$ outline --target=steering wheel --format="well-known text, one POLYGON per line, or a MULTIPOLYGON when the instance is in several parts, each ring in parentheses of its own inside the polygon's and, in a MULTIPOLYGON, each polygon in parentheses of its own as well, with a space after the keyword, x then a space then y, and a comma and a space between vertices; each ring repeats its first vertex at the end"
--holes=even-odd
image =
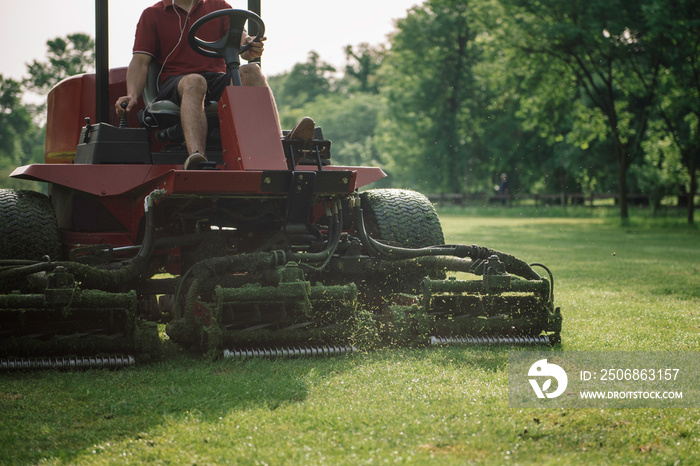
POLYGON ((204 56, 215 58, 224 58, 228 70, 238 68, 240 64, 240 55, 249 49, 250 45, 241 46, 242 33, 246 22, 251 20, 257 27, 257 34, 253 41, 259 41, 264 37, 265 27, 261 18, 251 11, 235 9, 223 9, 205 15, 193 24, 188 35, 188 42, 193 49, 204 56), (229 26, 222 38, 212 42, 204 41, 196 36, 198 30, 205 24, 218 18, 228 17, 229 26))

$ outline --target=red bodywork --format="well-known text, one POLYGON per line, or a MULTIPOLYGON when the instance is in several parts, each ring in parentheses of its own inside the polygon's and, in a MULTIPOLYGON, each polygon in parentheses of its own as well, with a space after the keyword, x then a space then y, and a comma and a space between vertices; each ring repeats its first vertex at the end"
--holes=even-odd
MULTIPOLYGON (((85 74, 63 80, 49 93, 45 163, 19 167, 10 176, 17 178, 47 182, 50 187, 66 249, 87 245, 106 244, 116 247, 138 244, 144 212, 143 203, 146 196, 156 189, 165 190, 167 197, 234 197, 273 196, 284 197, 288 194, 273 185, 267 190, 271 173, 291 172, 282 145, 270 91, 266 88, 229 86, 218 104, 223 161, 216 170, 184 171, 180 165, 146 164, 72 164, 86 118, 95 119, 95 75, 85 74), (96 216, 104 209, 120 224, 116 227, 105 229, 98 227, 76 228, 74 218, 96 216), (78 197, 101 206, 83 210, 73 199, 78 197), (60 206, 62 197, 69 200, 60 206)), ((381 169, 372 167, 323 166, 322 172, 343 172, 343 192, 334 191, 328 194, 349 194, 362 187, 386 176, 381 169)), ((126 92, 126 68, 120 68, 110 71, 109 97, 112 103, 126 92)), ((129 127, 138 127, 137 108, 129 114, 129 127)), ((112 111, 109 124, 119 126, 118 116, 112 111)), ((158 150, 158 143, 151 137, 151 152, 158 150)), ((320 171, 316 166, 303 166, 304 171, 320 171)))

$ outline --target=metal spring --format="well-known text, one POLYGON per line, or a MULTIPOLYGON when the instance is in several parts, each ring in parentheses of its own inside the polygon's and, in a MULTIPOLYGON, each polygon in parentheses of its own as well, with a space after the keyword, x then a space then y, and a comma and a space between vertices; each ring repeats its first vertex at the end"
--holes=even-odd
POLYGON ((223 355, 227 358, 243 359, 254 358, 285 358, 306 357, 331 356, 354 353, 358 350, 353 346, 323 346, 321 347, 300 347, 278 348, 248 349, 239 349, 231 350, 225 349, 223 355))
POLYGON ((432 346, 441 345, 526 345, 549 345, 550 341, 549 337, 545 335, 539 336, 475 336, 453 337, 440 337, 430 336, 430 343, 432 346))
POLYGON ((20 358, 0 359, 0 371, 41 370, 55 369, 58 370, 77 370, 100 369, 116 369, 135 365, 135 360, 133 356, 129 355, 108 355, 106 356, 82 357, 31 358, 20 358))

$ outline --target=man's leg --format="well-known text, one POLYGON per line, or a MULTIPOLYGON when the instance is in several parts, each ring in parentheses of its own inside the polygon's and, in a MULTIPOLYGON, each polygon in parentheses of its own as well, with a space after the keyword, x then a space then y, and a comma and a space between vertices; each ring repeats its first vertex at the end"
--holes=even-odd
POLYGON ((204 107, 204 100, 207 89, 207 83, 204 77, 198 74, 191 74, 183 77, 178 84, 178 92, 181 100, 180 109, 181 120, 185 141, 189 155, 198 152, 204 155, 206 146, 207 122, 204 107))
MULTIPOLYGON (((242 86, 262 87, 267 87, 269 90, 269 86, 265 76, 259 66, 255 64, 247 64, 240 66, 239 70, 242 86)), ((274 96, 270 89, 270 97, 271 97, 276 120, 280 137, 282 133, 278 111, 274 96)))

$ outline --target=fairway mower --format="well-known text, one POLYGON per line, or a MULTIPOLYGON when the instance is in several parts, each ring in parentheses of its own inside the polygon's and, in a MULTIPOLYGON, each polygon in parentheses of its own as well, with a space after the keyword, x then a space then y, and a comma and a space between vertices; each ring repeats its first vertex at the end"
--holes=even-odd
POLYGON ((261 37, 265 33, 258 2, 250 2, 248 10, 223 10, 204 17, 189 30, 188 43, 203 54, 225 57, 233 80, 221 99, 206 106, 209 128, 206 163, 197 170, 183 170, 186 154, 176 104, 152 101, 157 70, 151 74, 139 108, 120 119, 113 110, 117 96, 126 95, 126 70, 106 67, 106 0, 97 0, 97 72, 63 79, 48 95, 45 163, 18 167, 11 177, 47 183, 48 195, 26 190, 0 190, 0 370, 54 368, 114 368, 159 358, 164 337, 187 349, 219 357, 291 357, 342 354, 389 344, 413 346, 464 344, 548 345, 560 342, 561 313, 553 304, 553 279, 548 269, 485 247, 445 243, 437 212, 425 196, 410 190, 365 188, 386 176, 380 168, 333 165, 330 142, 317 127, 312 141, 280 136, 270 89, 237 86, 241 33, 247 22, 251 36, 261 37), (200 25, 226 17, 229 28, 220 41, 204 42, 196 35, 200 25))

